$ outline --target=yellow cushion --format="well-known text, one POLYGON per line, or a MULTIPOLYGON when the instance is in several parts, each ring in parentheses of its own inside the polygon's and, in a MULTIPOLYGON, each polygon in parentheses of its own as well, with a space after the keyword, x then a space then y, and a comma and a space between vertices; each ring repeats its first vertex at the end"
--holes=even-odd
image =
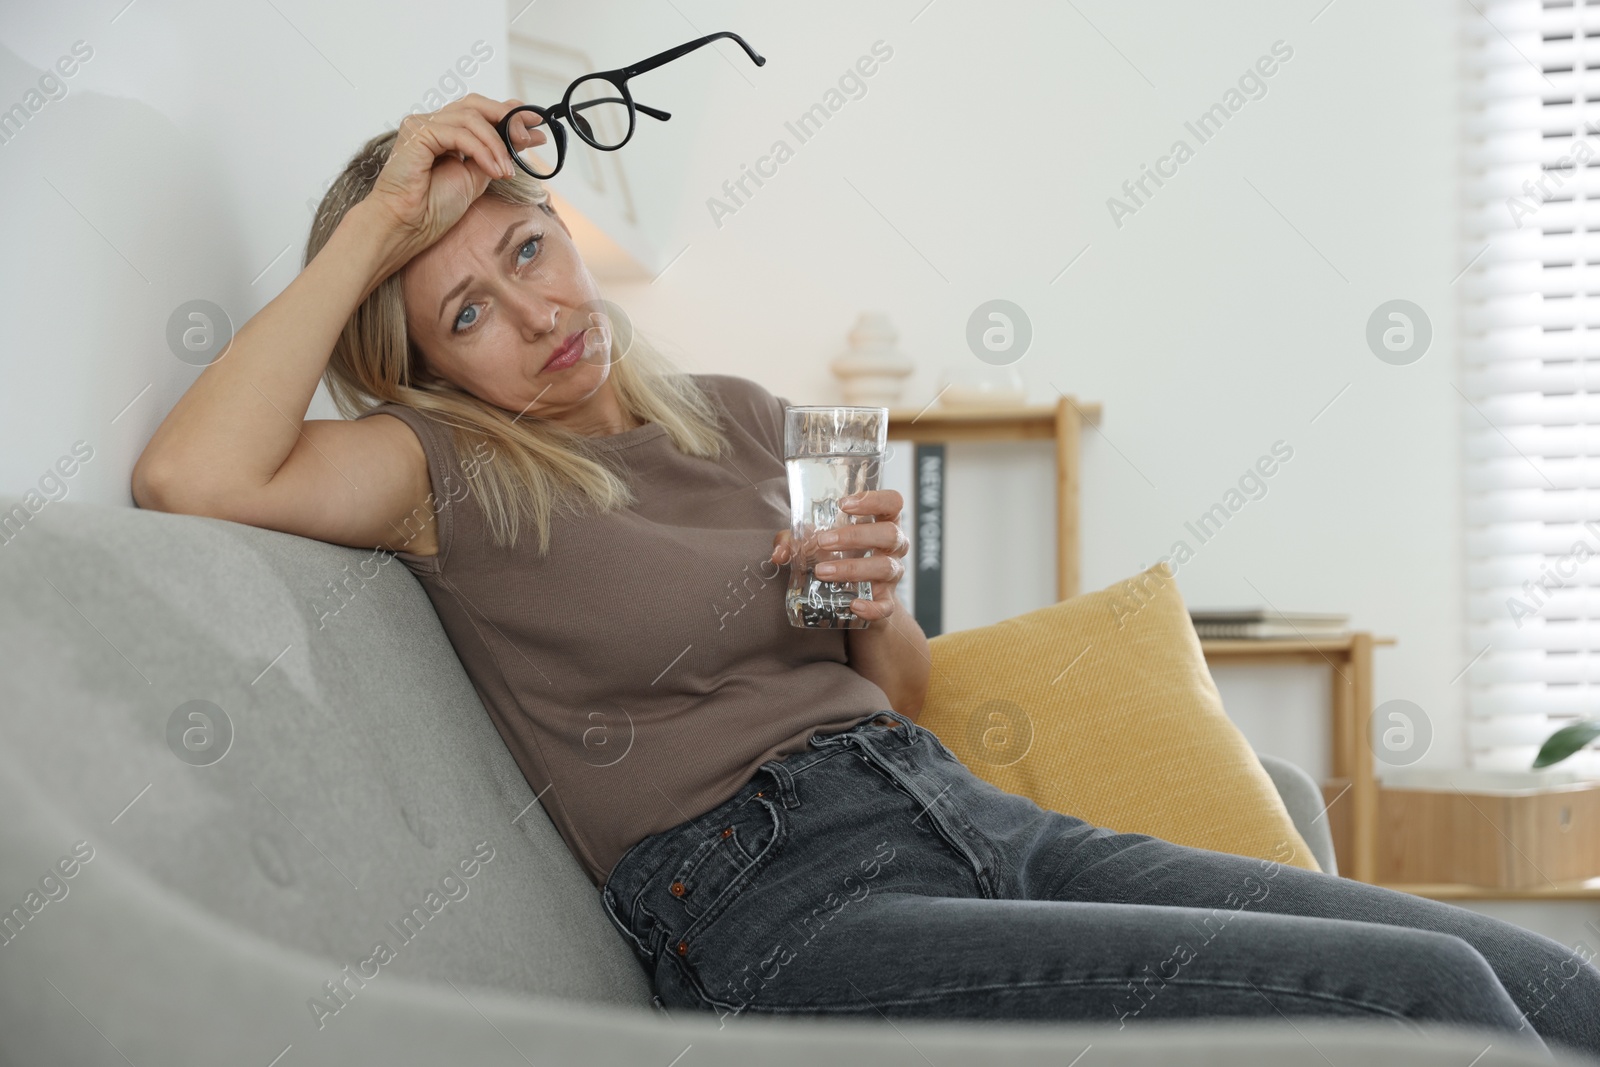
POLYGON ((1250 745, 1226 715, 1171 569, 1159 562, 1132 579, 987 626, 939 635, 929 640, 932 669, 928 694, 917 722, 934 733, 975 775, 1050 809, 1119 831, 1148 834, 1179 844, 1320 869, 1250 745))

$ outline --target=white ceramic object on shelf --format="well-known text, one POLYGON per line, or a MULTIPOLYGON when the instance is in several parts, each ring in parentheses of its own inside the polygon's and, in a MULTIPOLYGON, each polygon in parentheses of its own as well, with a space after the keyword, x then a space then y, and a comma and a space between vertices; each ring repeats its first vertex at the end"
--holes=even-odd
POLYGON ((944 407, 1000 407, 1025 405, 1027 400, 1026 387, 1017 369, 1010 366, 992 366, 973 359, 963 359, 944 364, 937 405, 944 407))
POLYGON ((885 313, 862 311, 848 335, 849 349, 831 363, 831 369, 839 379, 844 402, 851 405, 894 407, 898 404, 907 379, 915 370, 914 361, 895 347, 898 336, 885 313))

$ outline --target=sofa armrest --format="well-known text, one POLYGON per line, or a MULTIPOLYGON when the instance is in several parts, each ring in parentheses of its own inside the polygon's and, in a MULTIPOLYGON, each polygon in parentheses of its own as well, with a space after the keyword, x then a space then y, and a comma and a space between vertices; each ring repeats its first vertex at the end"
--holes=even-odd
POLYGON ((1258 753, 1258 759, 1272 780, 1294 824, 1324 872, 1330 874, 1338 874, 1334 847, 1321 791, 1314 779, 1296 764, 1281 758, 1258 753))

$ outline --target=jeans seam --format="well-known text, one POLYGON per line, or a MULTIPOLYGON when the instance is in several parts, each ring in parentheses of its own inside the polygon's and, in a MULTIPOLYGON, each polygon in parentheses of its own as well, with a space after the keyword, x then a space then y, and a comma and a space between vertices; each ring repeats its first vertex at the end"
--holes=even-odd
POLYGON ((648 956, 649 952, 646 946, 616 914, 611 904, 616 894, 606 891, 602 893, 602 906, 612 924, 630 943, 636 954, 642 957, 648 956))
POLYGON ((840 754, 842 750, 836 749, 823 757, 808 763, 796 770, 789 770, 790 777, 796 777, 840 754))
MULTIPOLYGON (((996 866, 999 861, 997 851, 977 826, 957 807, 952 806, 950 815, 934 810, 942 799, 936 795, 930 802, 917 795, 918 791, 902 778, 903 772, 882 752, 864 740, 859 740, 856 747, 864 760, 887 778, 894 787, 925 806, 922 813, 929 821, 932 831, 970 864, 979 887, 979 897, 985 899, 1000 899, 1000 893, 996 866), (963 831, 983 842, 982 847, 965 839, 963 831)), ((899 743, 902 750, 911 750, 918 740, 917 735, 909 734, 899 743)))
MULTIPOLYGON (((1102 979, 1072 979, 1011 982, 956 986, 918 996, 871 1000, 864 1008, 854 1002, 834 1004, 774 1005, 769 1002, 762 1006, 753 1006, 750 1002, 736 1009, 775 1014, 799 1014, 829 1012, 864 1014, 885 1006, 925 1004, 943 999, 952 994, 1039 988, 1090 987, 1118 988, 1127 984, 1127 978, 1106 978, 1102 979)), ((1415 1023, 1410 1017, 1381 1005, 1346 996, 1239 983, 1223 979, 1215 980, 1198 979, 1182 982, 1170 980, 1171 985, 1240 990, 1250 988, 1263 992, 1269 991, 1285 996, 1345 1004, 1404 1022, 1415 1023)), ((736 1007, 702 993, 703 986, 696 975, 695 992, 709 1007, 731 1009, 736 1007)), ((1062 1021, 1088 1021, 1078 1019, 1062 1021)))

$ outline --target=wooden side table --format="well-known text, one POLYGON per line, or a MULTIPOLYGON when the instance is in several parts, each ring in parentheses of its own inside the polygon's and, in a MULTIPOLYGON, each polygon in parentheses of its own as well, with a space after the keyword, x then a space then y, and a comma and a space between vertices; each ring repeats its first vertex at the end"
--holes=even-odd
POLYGON ((1589 903, 1600 902, 1600 878, 1521 889, 1479 886, 1460 883, 1386 883, 1385 887, 1433 899, 1448 901, 1498 901, 1535 902, 1573 901, 1589 903))
POLYGON ((1098 424, 1102 405, 1063 395, 1054 403, 999 407, 907 408, 890 408, 887 437, 917 443, 1051 439, 1055 440, 1057 520, 1057 600, 1066 599, 1079 593, 1079 439, 1083 424, 1098 424))
POLYGON ((1377 787, 1370 737, 1373 695, 1372 649, 1379 645, 1395 645, 1394 637, 1377 637, 1366 631, 1354 631, 1340 637, 1304 639, 1207 639, 1200 642, 1208 663, 1230 665, 1302 663, 1332 667, 1332 784, 1347 781, 1329 801, 1328 819, 1332 820, 1334 806, 1348 793, 1349 841, 1344 849, 1337 848, 1344 834, 1335 834, 1336 852, 1342 874, 1369 883, 1377 882, 1377 787))

